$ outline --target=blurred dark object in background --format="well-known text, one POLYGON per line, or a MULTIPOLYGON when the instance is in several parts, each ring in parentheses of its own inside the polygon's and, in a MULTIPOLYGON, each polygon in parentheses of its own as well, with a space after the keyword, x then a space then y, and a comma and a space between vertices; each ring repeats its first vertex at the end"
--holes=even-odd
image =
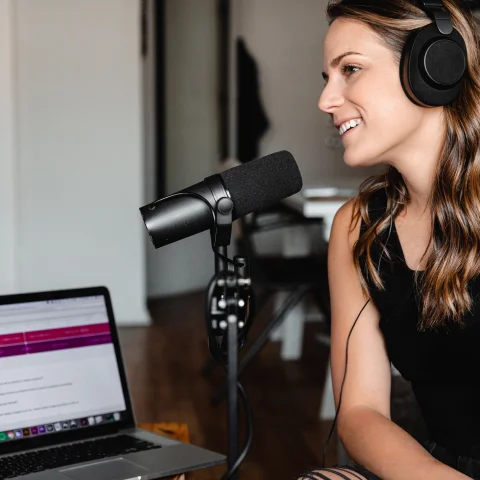
POLYGON ((473 9, 480 9, 480 0, 464 0, 464 3, 468 6, 473 9))
POLYGON ((249 51, 245 42, 242 38, 238 38, 236 43, 237 101, 237 158, 243 163, 249 162, 259 156, 259 142, 263 134, 267 131, 269 124, 260 96, 260 84, 257 63, 249 51))

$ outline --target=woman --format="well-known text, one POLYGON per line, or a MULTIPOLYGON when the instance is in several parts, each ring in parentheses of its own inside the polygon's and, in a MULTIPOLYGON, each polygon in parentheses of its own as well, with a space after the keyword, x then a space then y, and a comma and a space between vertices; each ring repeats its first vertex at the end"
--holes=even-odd
POLYGON ((403 49, 411 33, 432 23, 432 17, 410 0, 331 0, 328 7, 330 25, 324 44, 324 77, 327 83, 319 101, 319 108, 331 116, 341 135, 345 150, 344 161, 353 168, 385 164, 387 173, 374 177, 362 185, 357 196, 342 207, 335 217, 331 233, 329 251, 329 276, 332 312, 332 373, 336 403, 342 400, 338 414, 338 433, 356 467, 311 470, 300 478, 328 479, 453 480, 480 477, 480 263, 480 65, 479 42, 471 14, 460 0, 444 0, 444 5, 466 45, 466 69, 460 93, 447 105, 427 106, 413 101, 399 75, 403 49), (412 385, 427 426, 430 440, 422 445, 390 420, 391 362, 412 385), (348 338, 348 364, 345 358, 348 338))

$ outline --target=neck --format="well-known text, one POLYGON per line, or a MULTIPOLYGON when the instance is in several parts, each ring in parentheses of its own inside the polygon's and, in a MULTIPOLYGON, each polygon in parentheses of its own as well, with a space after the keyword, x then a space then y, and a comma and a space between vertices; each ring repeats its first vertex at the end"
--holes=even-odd
POLYGON ((441 152, 444 144, 445 134, 441 115, 435 115, 432 111, 432 121, 426 122, 422 128, 404 144, 402 144, 402 150, 390 164, 396 168, 401 174, 407 187, 411 201, 408 209, 419 213, 423 212, 428 208, 432 189, 438 167, 441 152))
MULTIPOLYGON (((425 162, 412 167, 411 169, 405 168, 400 172, 407 187, 410 199, 409 210, 421 213, 425 211, 428 207, 431 196, 431 192, 435 177, 436 167, 438 163, 438 158, 437 161, 425 162)), ((423 158, 420 162, 425 160, 423 158)))

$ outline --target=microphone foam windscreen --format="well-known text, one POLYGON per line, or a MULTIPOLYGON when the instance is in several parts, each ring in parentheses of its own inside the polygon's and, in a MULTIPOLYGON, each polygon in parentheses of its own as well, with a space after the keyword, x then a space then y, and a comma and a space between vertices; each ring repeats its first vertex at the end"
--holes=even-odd
POLYGON ((234 217, 239 218, 255 211, 261 211, 298 192, 302 187, 302 178, 297 165, 292 155, 287 151, 280 151, 225 171, 220 174, 226 188, 230 193, 234 206, 234 217))

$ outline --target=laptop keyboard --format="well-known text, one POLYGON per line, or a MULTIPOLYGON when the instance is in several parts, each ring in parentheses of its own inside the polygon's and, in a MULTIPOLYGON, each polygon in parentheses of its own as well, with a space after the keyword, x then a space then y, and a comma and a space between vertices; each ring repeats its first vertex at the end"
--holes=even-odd
POLYGON ((161 446, 150 442, 144 441, 128 435, 118 436, 86 441, 25 453, 12 455, 0 458, 0 480, 6 479, 83 462, 89 461, 152 449, 161 448, 161 446))

